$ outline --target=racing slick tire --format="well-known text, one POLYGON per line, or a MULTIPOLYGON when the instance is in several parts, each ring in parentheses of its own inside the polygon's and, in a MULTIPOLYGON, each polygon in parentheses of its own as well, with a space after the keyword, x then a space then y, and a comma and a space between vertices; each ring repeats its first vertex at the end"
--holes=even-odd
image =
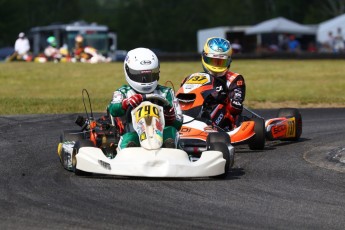
POLYGON ((213 150, 222 152, 223 156, 223 157, 225 160, 226 161, 224 169, 224 173, 216 176, 214 176, 214 178, 218 178, 223 179, 227 177, 228 175, 231 163, 229 162, 231 161, 230 152, 226 144, 222 142, 213 142, 215 143, 211 143, 207 146, 208 148, 208 150, 213 150))
POLYGON ((255 122, 254 130, 255 134, 250 140, 248 144, 249 148, 252 150, 263 150, 265 146, 266 139, 265 120, 261 118, 257 117, 253 117, 251 120, 255 122))
POLYGON ((74 170, 75 175, 80 176, 87 176, 92 175, 92 173, 83 171, 76 168, 77 163, 76 160, 76 156, 78 153, 80 148, 83 147, 94 147, 94 145, 92 141, 88 140, 80 140, 76 142, 74 148, 72 160, 73 168, 73 172, 74 170))
POLYGON ((294 108, 282 108, 278 110, 277 118, 278 117, 295 117, 295 124, 296 136, 291 138, 281 139, 284 141, 298 141, 302 133, 302 116, 298 109, 294 108))
POLYGON ((223 132, 216 132, 214 133, 209 133, 209 135, 207 137, 207 143, 222 142, 227 144, 231 144, 230 134, 229 136, 227 133, 223 132))
MULTIPOLYGON (((224 143, 228 146, 226 147, 232 147, 231 144, 231 136, 224 132, 216 132, 214 133, 209 133, 209 135, 207 137, 207 145, 208 147, 211 143, 222 142, 220 143, 224 143)), ((232 168, 234 164, 235 158, 234 152, 229 151, 230 157, 230 163, 229 167, 232 168)))

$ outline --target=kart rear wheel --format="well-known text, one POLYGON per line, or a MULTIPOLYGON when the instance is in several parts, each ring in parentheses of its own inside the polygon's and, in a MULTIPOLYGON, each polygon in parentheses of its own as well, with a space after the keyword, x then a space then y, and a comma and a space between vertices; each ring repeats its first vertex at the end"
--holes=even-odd
POLYGON ((251 120, 255 122, 254 130, 255 134, 251 139, 248 145, 251 150, 263 150, 265 146, 266 138, 265 122, 264 119, 257 117, 255 117, 251 120))
POLYGON ((94 147, 94 145, 92 141, 88 140, 80 140, 76 142, 74 148, 72 160, 73 170, 75 174, 75 175, 82 176, 88 176, 92 174, 92 173, 79 170, 76 167, 77 163, 76 159, 76 155, 78 154, 80 148, 83 147, 94 147))
POLYGON ((215 143, 210 143, 208 147, 208 150, 213 150, 222 152, 223 156, 223 157, 225 160, 226 161, 224 169, 224 173, 213 177, 218 178, 222 178, 222 179, 226 178, 229 172, 230 164, 231 159, 229 150, 226 144, 222 142, 213 142, 215 143))
POLYGON ((302 116, 298 109, 294 108, 282 108, 278 110, 277 118, 278 117, 295 117, 295 125, 296 135, 295 137, 283 139, 283 140, 288 141, 298 141, 302 133, 302 116))

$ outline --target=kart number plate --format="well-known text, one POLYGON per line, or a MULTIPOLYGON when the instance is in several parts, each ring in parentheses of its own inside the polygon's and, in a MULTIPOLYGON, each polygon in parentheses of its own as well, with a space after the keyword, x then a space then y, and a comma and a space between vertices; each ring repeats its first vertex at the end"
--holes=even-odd
POLYGON ((193 76, 189 79, 187 80, 186 84, 204 84, 209 82, 209 77, 200 75, 201 76, 193 76))
POLYGON ((155 117, 159 118, 159 108, 157 106, 153 105, 146 105, 139 108, 138 109, 135 114, 135 117, 137 122, 141 119, 147 117, 155 117))

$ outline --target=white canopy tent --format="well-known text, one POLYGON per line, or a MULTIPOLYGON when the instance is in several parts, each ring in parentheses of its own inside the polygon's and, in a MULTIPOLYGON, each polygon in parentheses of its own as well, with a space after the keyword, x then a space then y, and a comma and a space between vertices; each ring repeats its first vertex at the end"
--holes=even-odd
POLYGON ((261 45, 262 41, 262 35, 265 34, 285 34, 306 35, 315 35, 316 33, 316 28, 309 26, 303 25, 293 21, 287 19, 282 17, 276 17, 278 18, 269 19, 247 29, 245 32, 246 35, 257 35, 257 45, 261 45))
POLYGON ((275 18, 265 21, 264 21, 252 27, 247 29, 246 32, 247 35, 259 34, 270 33, 288 33, 295 34, 312 35, 316 34, 316 32, 315 28, 303 25, 300 24, 282 17, 277 17, 279 18, 275 18))
POLYGON ((341 15, 336 17, 321 23, 320 24, 318 28, 316 37, 318 42, 323 43, 327 41, 328 39, 328 33, 331 32, 334 34, 332 35, 336 35, 337 33, 338 28, 341 28, 342 35, 345 39, 345 14, 343 14, 341 15))

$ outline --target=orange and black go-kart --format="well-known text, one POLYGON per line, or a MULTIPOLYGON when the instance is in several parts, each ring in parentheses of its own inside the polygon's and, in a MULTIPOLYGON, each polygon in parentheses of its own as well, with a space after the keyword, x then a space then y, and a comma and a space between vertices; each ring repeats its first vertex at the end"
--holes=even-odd
MULTIPOLYGON (((302 117, 297 108, 285 108, 279 109, 277 117, 266 120, 254 112, 245 107, 242 113, 237 118, 235 123, 224 104, 227 95, 221 95, 214 82, 222 79, 212 77, 206 73, 195 73, 187 78, 176 93, 176 95, 184 117, 184 122, 180 132, 180 146, 187 152, 197 157, 199 152, 206 148, 206 140, 209 133, 218 132, 226 133, 232 145, 248 144, 250 149, 255 150, 264 150, 266 140, 281 140, 296 141, 300 138, 302 131, 302 117)), ((218 140, 223 142, 229 140, 218 140)))

